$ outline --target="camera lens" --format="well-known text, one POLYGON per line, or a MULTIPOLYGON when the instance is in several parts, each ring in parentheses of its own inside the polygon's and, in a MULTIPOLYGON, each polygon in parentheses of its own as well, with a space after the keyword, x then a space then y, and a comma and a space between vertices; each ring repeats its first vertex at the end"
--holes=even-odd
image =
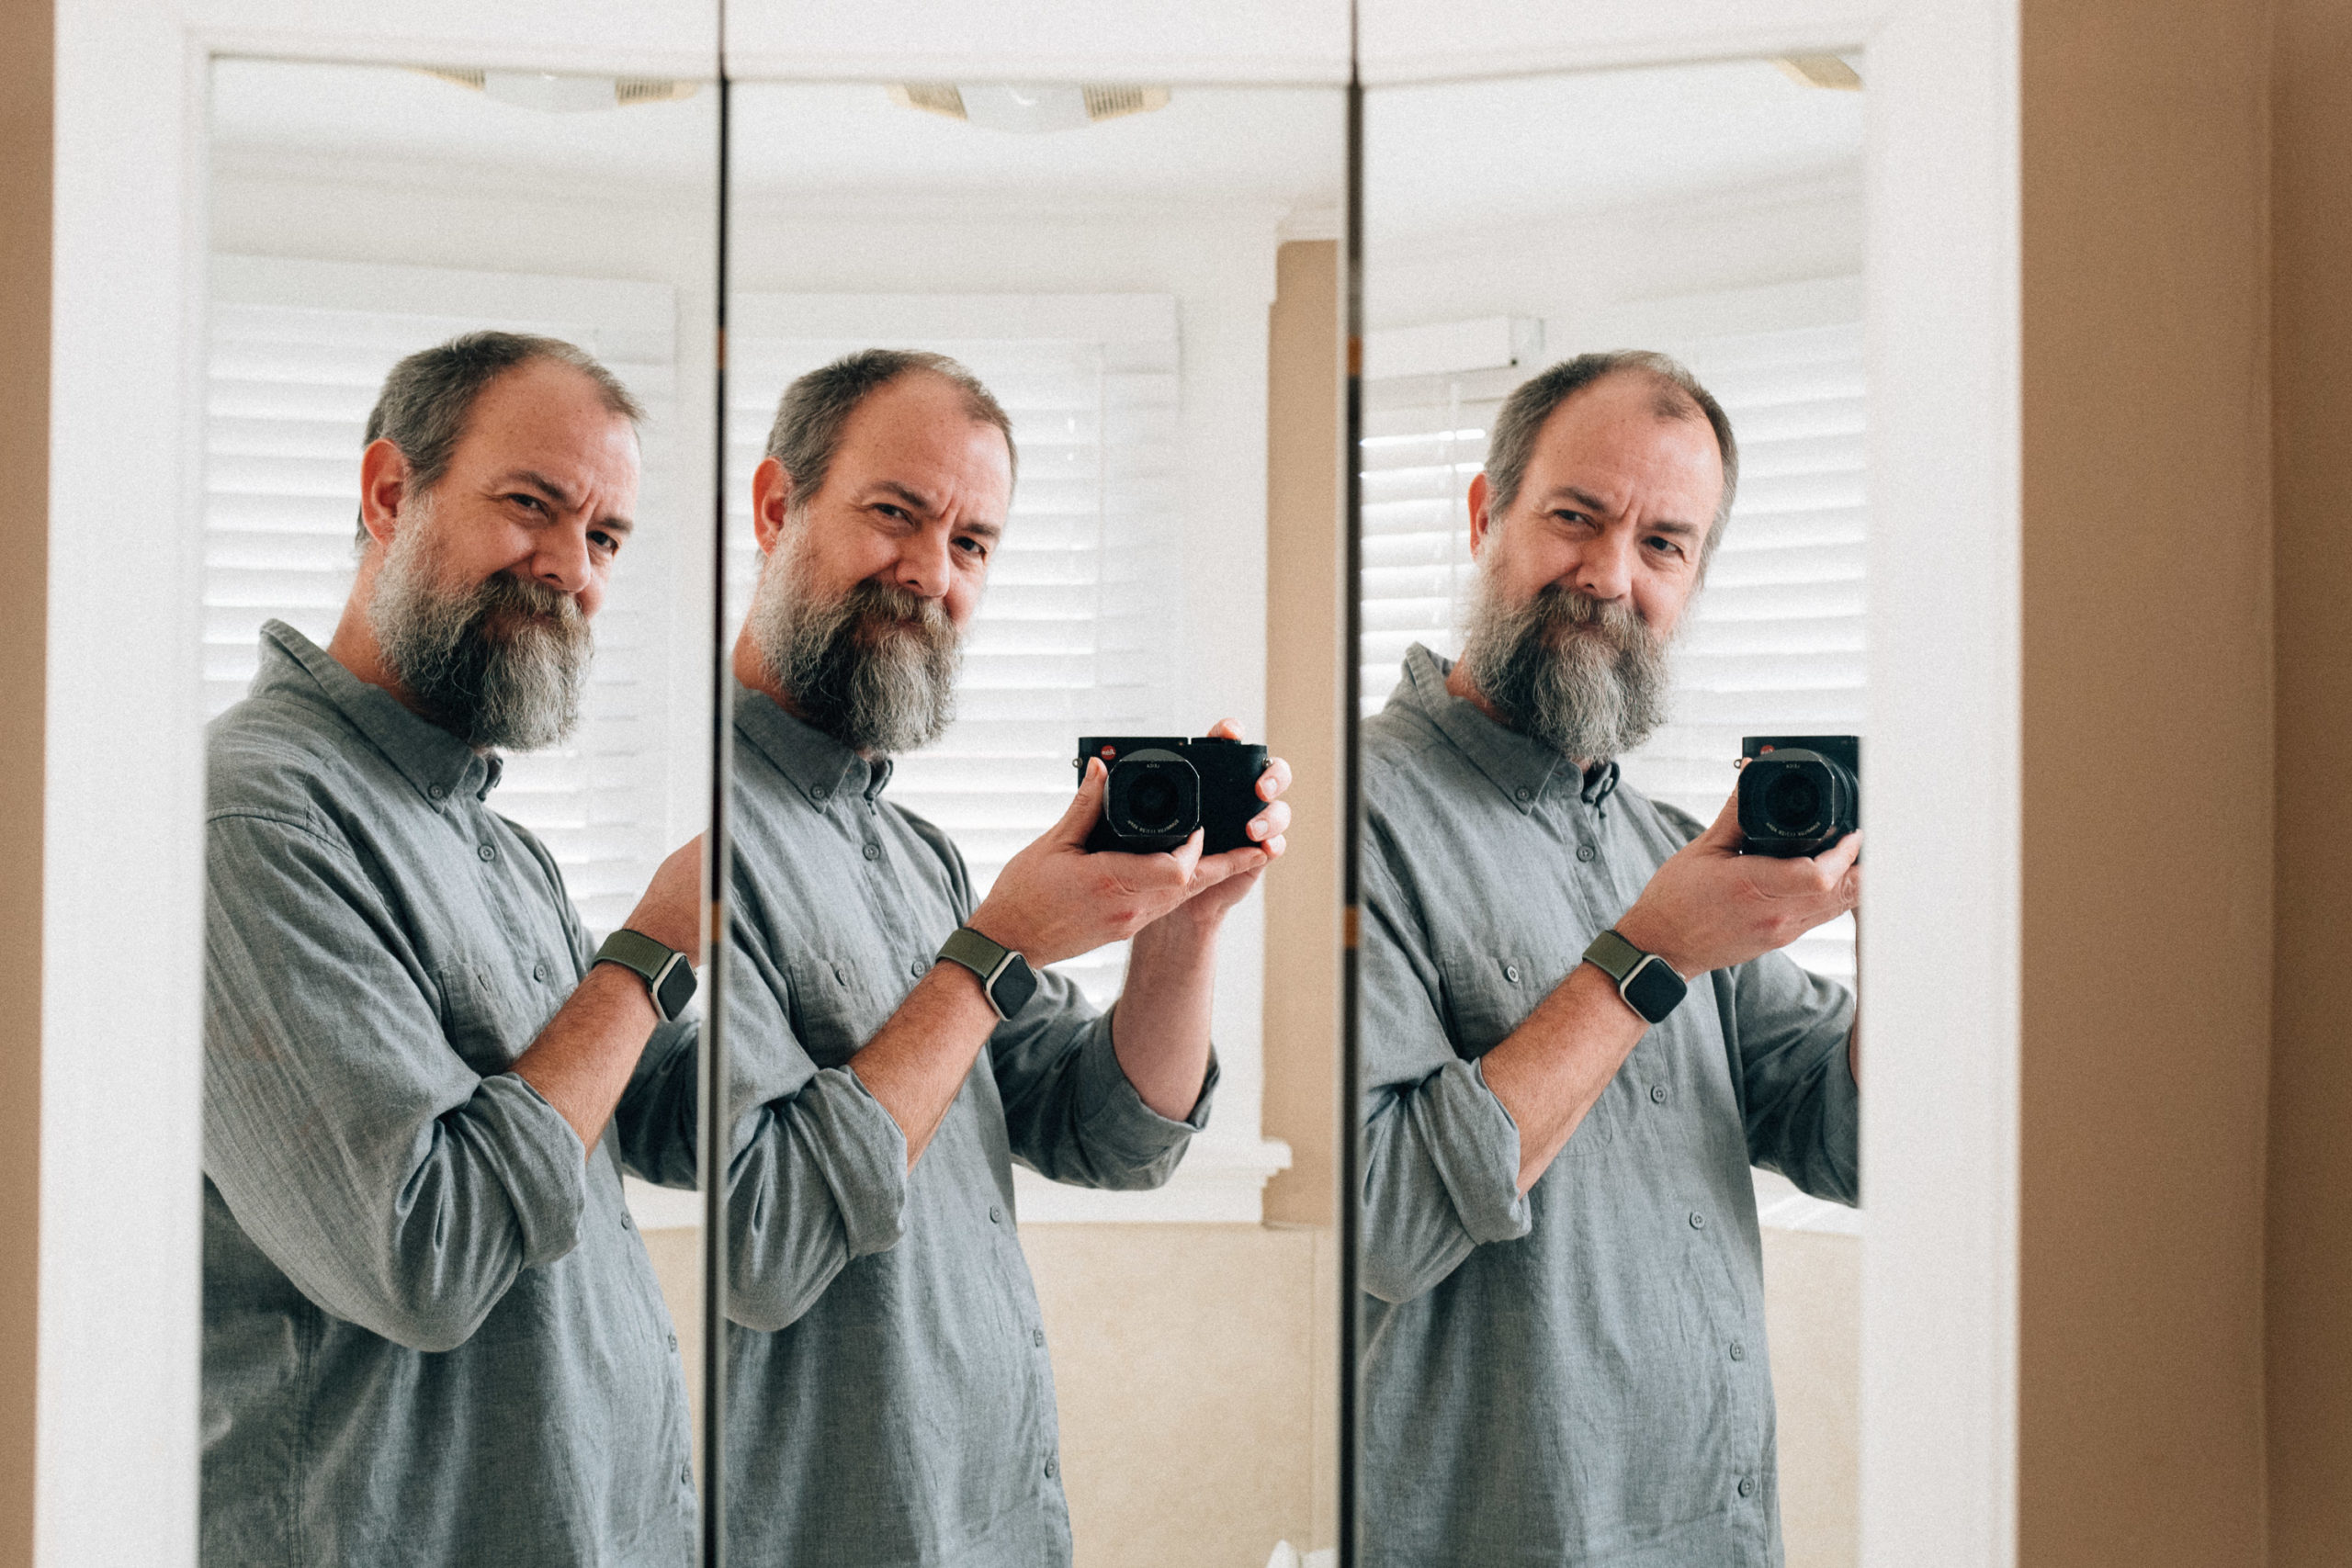
POLYGON ((1816 826, 1821 815, 1820 789, 1807 768, 1791 767, 1780 773, 1768 785, 1764 799, 1767 819, 1775 830, 1792 834, 1802 833, 1816 826))
POLYGON ((1174 781, 1164 773, 1154 771, 1135 781, 1126 796, 1126 815, 1135 829, 1147 832, 1167 831, 1174 826, 1179 811, 1179 794, 1174 781))

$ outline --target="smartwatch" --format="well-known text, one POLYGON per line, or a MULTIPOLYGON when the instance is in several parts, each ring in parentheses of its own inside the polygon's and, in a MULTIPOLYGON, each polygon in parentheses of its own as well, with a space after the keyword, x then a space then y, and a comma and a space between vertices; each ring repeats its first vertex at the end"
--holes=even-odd
POLYGON ((1688 985, 1664 959, 1638 949, 1612 930, 1605 930, 1594 938, 1581 956, 1611 977, 1626 1004, 1651 1025, 1663 1021, 1685 998, 1688 985))
POLYGON ((664 1022, 674 1021, 695 993, 698 981, 685 955, 636 931, 623 928, 614 931, 602 944, 591 964, 610 963, 630 970, 644 979, 658 1014, 664 1022))
POLYGON ((955 931, 937 953, 936 961, 953 962, 967 968, 979 978, 984 994, 1001 1020, 1011 1020, 1028 1003, 1037 988, 1037 978, 1021 953, 1006 948, 967 926, 955 931))

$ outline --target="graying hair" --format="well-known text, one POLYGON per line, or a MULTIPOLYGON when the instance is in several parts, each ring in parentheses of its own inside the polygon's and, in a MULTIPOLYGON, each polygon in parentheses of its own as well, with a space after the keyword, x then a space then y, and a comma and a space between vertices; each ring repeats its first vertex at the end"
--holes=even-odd
MULTIPOLYGON (((594 384, 606 410, 637 424, 643 423, 645 411, 617 378, 592 355, 571 344, 547 336, 488 330, 467 333, 402 358, 389 373, 366 423, 363 446, 388 439, 404 455, 410 472, 409 489, 415 493, 428 493, 447 472, 478 398, 503 374, 539 362, 553 362, 577 369, 594 384)), ((356 542, 364 548, 369 539, 362 513, 356 542)))
POLYGON ((1615 373, 1635 373, 1648 378, 1657 391, 1651 411, 1665 421, 1704 418, 1715 435, 1724 476, 1721 498, 1702 547, 1700 565, 1702 572, 1720 539, 1733 506, 1738 479, 1738 451, 1731 424, 1720 403, 1686 367, 1670 356, 1651 351, 1623 350, 1582 355, 1553 366, 1513 389, 1493 422, 1485 469, 1489 490, 1489 516, 1496 519, 1516 501, 1541 428, 1551 414, 1573 394, 1615 373))
POLYGON ((820 488, 837 454, 845 423, 865 398, 906 375, 923 371, 944 378, 961 394, 967 417, 995 428, 1003 438, 1013 474, 1017 479, 1018 457, 1010 418, 995 397, 967 367, 947 355, 917 350, 876 348, 854 352, 797 378, 785 389, 767 441, 766 455, 778 460, 791 481, 791 509, 805 508, 820 488))

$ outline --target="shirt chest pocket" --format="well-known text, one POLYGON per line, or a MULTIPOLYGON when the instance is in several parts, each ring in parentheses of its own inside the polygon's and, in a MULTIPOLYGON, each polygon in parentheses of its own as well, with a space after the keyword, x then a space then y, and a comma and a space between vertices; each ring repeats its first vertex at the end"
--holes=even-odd
POLYGON ((1436 958, 1445 998, 1449 1035, 1458 1055, 1468 1060, 1481 1056, 1518 1028, 1567 973, 1575 958, 1533 942, 1508 942, 1491 947, 1442 951, 1436 958))
POLYGON ((875 994, 873 979, 852 960, 808 953, 797 956, 786 969, 792 1004, 790 1024, 803 1049, 820 1069, 845 1065, 867 1038, 878 1029, 896 1002, 885 1006, 875 994))
POLYGON ((458 957, 434 968, 431 975, 439 991, 442 1027, 452 1049, 480 1076, 490 1077, 507 1071, 531 1043, 542 1022, 516 980, 506 977, 495 964, 479 958, 458 957))

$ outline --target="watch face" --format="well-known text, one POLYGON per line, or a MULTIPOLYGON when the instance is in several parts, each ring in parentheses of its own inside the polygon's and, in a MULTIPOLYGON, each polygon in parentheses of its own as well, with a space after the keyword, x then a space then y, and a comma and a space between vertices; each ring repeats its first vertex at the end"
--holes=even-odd
POLYGON ((693 967, 682 959, 669 966, 653 993, 657 1006, 666 1020, 675 1020, 695 993, 697 982, 693 967))
POLYGON ((1641 964, 1623 987, 1623 994, 1634 1010, 1652 1023, 1662 1021, 1686 995, 1687 985, 1670 965, 1661 960, 1653 959, 1641 964))
POLYGON ((991 997, 1001 1015, 1008 1020, 1018 1014, 1035 994, 1038 981, 1024 959, 1015 953, 998 976, 991 989, 991 997))

